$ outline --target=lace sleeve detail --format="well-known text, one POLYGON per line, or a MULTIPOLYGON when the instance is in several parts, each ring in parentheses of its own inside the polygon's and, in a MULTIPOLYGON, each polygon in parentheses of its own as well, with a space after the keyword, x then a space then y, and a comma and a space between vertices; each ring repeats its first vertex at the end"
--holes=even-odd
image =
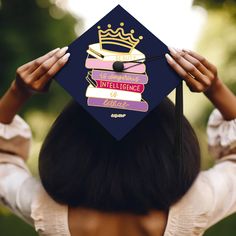
POLYGON ((16 155, 22 157, 26 160, 29 152, 32 135, 31 130, 28 124, 18 115, 16 115, 13 120, 10 124, 6 124, 0 123, 0 152, 7 153, 15 154, 16 155))
POLYGON ((217 159, 218 159, 224 156, 232 154, 236 154, 236 119, 235 119, 228 121, 225 120, 219 110, 215 109, 211 114, 208 121, 207 131, 208 139, 208 144, 210 153, 217 159))

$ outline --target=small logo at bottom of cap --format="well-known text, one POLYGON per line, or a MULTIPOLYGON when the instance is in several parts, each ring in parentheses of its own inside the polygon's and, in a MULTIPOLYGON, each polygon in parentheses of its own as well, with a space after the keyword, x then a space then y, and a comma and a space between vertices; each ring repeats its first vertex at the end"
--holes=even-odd
POLYGON ((126 115, 127 114, 111 114, 111 118, 124 118, 126 115))

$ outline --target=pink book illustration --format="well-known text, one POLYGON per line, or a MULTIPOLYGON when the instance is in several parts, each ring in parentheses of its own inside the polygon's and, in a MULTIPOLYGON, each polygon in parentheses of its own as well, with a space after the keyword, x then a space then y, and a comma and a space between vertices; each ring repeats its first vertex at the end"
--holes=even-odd
POLYGON ((87 102, 88 106, 118 109, 129 110, 141 112, 148 112, 148 103, 143 99, 142 95, 148 83, 148 75, 146 74, 145 55, 140 51, 136 47, 144 37, 140 36, 135 39, 133 29, 129 33, 125 33, 123 28, 124 24, 122 21, 119 28, 113 30, 110 24, 107 30, 102 30, 100 26, 98 26, 98 34, 99 42, 88 45, 88 51, 87 49, 88 56, 85 62, 85 67, 89 70, 86 79, 89 83, 85 95, 87 98, 87 102), (121 50, 114 51, 111 46, 115 45, 121 50), (114 66, 119 64, 122 68, 119 69, 114 66))

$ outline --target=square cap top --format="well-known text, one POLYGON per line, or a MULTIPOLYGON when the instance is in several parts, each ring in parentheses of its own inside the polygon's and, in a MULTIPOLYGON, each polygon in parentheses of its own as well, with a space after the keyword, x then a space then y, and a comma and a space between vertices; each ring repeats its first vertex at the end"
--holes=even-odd
POLYGON ((124 9, 118 5, 86 32, 69 45, 69 51, 71 54, 69 61, 55 77, 56 81, 91 115, 116 139, 120 140, 142 120, 151 111, 174 89, 180 84, 181 79, 169 66, 165 58, 165 53, 169 52, 167 46, 124 9))

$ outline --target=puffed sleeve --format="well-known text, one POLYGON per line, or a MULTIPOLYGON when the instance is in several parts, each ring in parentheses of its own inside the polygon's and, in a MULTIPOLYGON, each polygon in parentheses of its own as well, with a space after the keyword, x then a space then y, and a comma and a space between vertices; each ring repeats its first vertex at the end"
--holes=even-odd
POLYGON ((213 156, 216 160, 215 165, 211 168, 201 173, 205 178, 206 183, 211 191, 208 197, 212 198, 211 199, 211 204, 209 208, 208 215, 208 222, 207 224, 208 228, 226 217, 236 212, 236 145, 236 119, 231 120, 229 121, 225 120, 219 110, 215 109, 211 114, 209 118, 207 130, 208 138, 209 150, 213 156))
POLYGON ((209 118, 208 123, 207 129, 208 141, 209 150, 211 154, 212 154, 214 158, 218 159, 230 154, 236 154, 236 119, 235 119, 228 121, 225 120, 219 110, 215 109, 214 109, 209 118))
POLYGON ((14 213, 29 224, 33 225, 33 221, 31 215, 31 204, 38 189, 39 183, 31 174, 27 166, 22 157, 26 160, 28 156, 31 139, 31 131, 28 125, 20 116, 16 115, 13 120, 10 124, 6 124, 0 123, 0 203, 7 207, 14 213))
POLYGON ((20 116, 16 115, 13 120, 10 124, 6 124, 0 123, 0 152, 14 154, 21 157, 26 160, 28 157, 30 146, 32 134, 31 135, 31 130, 29 126, 20 116))
POLYGON ((174 209, 174 216, 172 221, 174 225, 173 230, 177 229, 182 233, 176 234, 174 230, 172 235, 203 235, 204 231, 221 220, 234 213, 236 213, 236 152, 235 148, 236 144, 236 119, 228 121, 225 120, 219 110, 215 109, 210 115, 207 128, 208 142, 210 151, 216 159, 215 164, 207 170, 201 171, 193 184, 189 190, 176 205, 174 209), (186 234, 186 228, 190 230, 186 234))

